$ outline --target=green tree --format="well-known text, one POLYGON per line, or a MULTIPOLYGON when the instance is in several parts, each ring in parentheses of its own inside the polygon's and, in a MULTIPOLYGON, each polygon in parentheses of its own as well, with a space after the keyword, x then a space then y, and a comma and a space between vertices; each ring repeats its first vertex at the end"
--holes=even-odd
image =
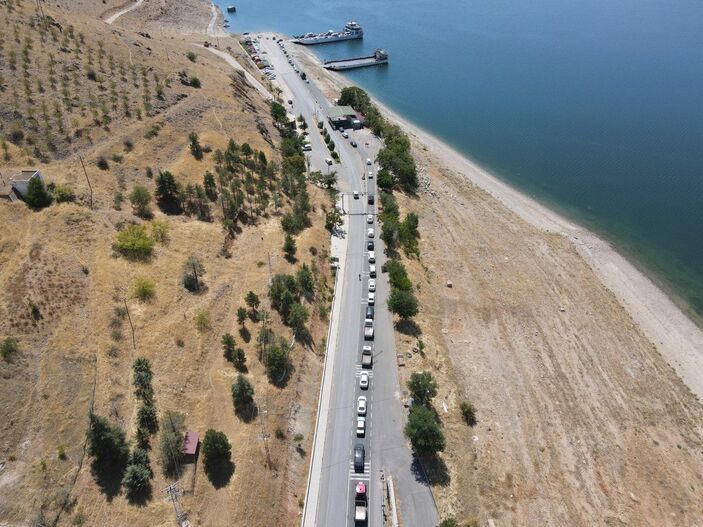
POLYGON ((271 114, 274 121, 278 126, 282 126, 287 124, 287 114, 286 110, 284 106, 277 102, 271 102, 271 114))
POLYGON ((194 255, 191 255, 186 261, 183 266, 183 271, 182 282, 185 288, 191 292, 195 292, 200 290, 202 286, 202 283, 200 279, 206 272, 204 265, 200 259, 194 255))
POLYGON ((237 310, 237 322, 241 325, 243 326, 247 316, 247 310, 243 307, 239 307, 237 310))
POLYGON ((52 198, 39 177, 34 177, 29 180, 27 191, 23 197, 29 207, 35 210, 39 210, 50 205, 52 201, 52 198))
POLYGON ((151 490, 151 482, 150 484, 151 473, 149 469, 142 465, 130 464, 127 468, 122 484, 125 489, 127 497, 130 501, 139 500, 144 498, 150 494, 151 490))
POLYGON ((203 156, 203 150, 200 144, 198 134, 195 132, 191 132, 188 137, 190 142, 190 149, 191 153, 196 160, 202 160, 203 156))
POLYGON ((142 225, 129 225, 118 233, 114 247, 116 251, 128 259, 133 260, 146 260, 153 254, 154 240, 147 234, 146 226, 142 225))
POLYGON ((250 412, 253 404, 254 390, 253 386, 244 374, 239 374, 232 385, 231 389, 233 401, 235 407, 235 411, 239 414, 243 414, 248 411, 250 412))
POLYGON ((297 246, 295 241, 290 234, 286 234, 284 242, 283 249, 287 259, 290 260, 294 259, 297 250, 297 246))
POLYGON ((256 312, 260 304, 260 300, 258 296, 253 291, 249 291, 245 297, 245 302, 252 312, 256 312))
POLYGON ((231 461, 231 444, 224 433, 213 429, 208 429, 205 434, 202 448, 204 469, 210 480, 216 487, 226 484, 233 471, 233 465, 231 461))
POLYGON ((18 343, 16 339, 12 337, 6 337, 0 344, 0 356, 6 360, 17 353, 19 348, 18 343))
POLYGON ((280 343, 275 343, 268 346, 265 355, 265 362, 266 370, 270 383, 280 386, 284 384, 290 372, 290 364, 287 349, 280 343))
POLYGON ((392 288, 408 291, 412 291, 412 284, 407 274, 407 270, 401 262, 397 260, 388 260, 385 265, 385 270, 389 276, 389 281, 392 288))
POLYGON ((155 180, 156 186, 155 195, 159 208, 166 213, 173 214, 181 213, 180 194, 178 186, 173 175, 167 171, 160 171, 155 180))
POLYGON ((314 277, 308 266, 304 263, 299 269, 296 274, 296 279, 300 290, 305 297, 309 299, 313 298, 315 287, 315 282, 314 277))
POLYGON ((137 418, 138 426, 152 434, 156 432, 158 428, 158 422, 156 408, 150 404, 143 404, 139 409, 137 418))
POLYGON ((215 202, 218 196, 216 183, 214 175, 209 171, 204 174, 203 181, 203 187, 207 196, 210 201, 215 202))
POLYGON ((402 318, 407 319, 415 316, 419 310, 419 305, 417 300, 411 291, 393 288, 388 299, 388 309, 402 318))
POLYGON ((438 386, 431 373, 432 372, 413 372, 407 384, 409 390, 413 399, 413 404, 429 405, 437 393, 438 386))
POLYGON ((450 517, 445 519, 441 522, 439 527, 459 527, 458 523, 455 519, 450 517))
POLYGON ((185 419, 183 415, 179 413, 167 410, 161 422, 160 443, 160 447, 162 462, 165 472, 172 475, 177 475, 182 461, 182 455, 181 451, 184 437, 183 433, 185 429, 184 423, 185 419))
POLYGON ((325 228, 330 232, 334 232, 334 230, 343 224, 343 220, 341 212, 335 207, 333 207, 326 213, 325 222, 325 228))
POLYGON ((144 357, 138 357, 133 363, 133 383, 135 387, 135 395, 143 401, 151 402, 153 395, 152 384, 153 375, 150 361, 144 357))
POLYGON ((445 446, 445 437, 432 411, 424 406, 413 406, 411 410, 405 429, 405 434, 410 440, 413 447, 419 455, 432 454, 444 450, 445 446))
POLYGON ((253 154, 253 150, 249 144, 245 142, 241 146, 241 152, 247 159, 253 154))
POLYGON ((125 439, 125 433, 118 427, 112 427, 105 418, 97 415, 91 412, 89 415, 89 424, 87 434, 87 450, 88 454, 94 457, 94 469, 98 472, 112 472, 116 474, 121 474, 128 461, 129 449, 125 439))
POLYGON ((286 320, 287 325, 293 329, 297 332, 299 332, 303 330, 307 321, 309 317, 308 311, 299 302, 294 302, 291 307, 288 316, 286 320))
POLYGON ((136 215, 143 218, 147 218, 151 217, 151 212, 150 205, 152 198, 148 189, 144 186, 136 185, 128 197, 136 215))

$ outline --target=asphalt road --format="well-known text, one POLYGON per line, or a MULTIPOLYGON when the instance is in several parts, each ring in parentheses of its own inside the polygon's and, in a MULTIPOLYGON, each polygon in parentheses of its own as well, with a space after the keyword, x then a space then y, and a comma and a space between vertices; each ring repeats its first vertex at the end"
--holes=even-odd
MULTIPOLYGON (((367 130, 348 130, 349 140, 324 123, 336 143, 341 162, 332 166, 338 175, 338 188, 344 195, 345 212, 349 215, 345 279, 338 292, 341 307, 327 426, 320 474, 312 474, 311 478, 320 477, 315 526, 354 526, 354 488, 357 481, 366 482, 369 495, 369 527, 383 526, 383 499, 382 472, 393 476, 401 516, 406 527, 432 527, 438 524, 436 509, 431 493, 413 459, 409 445, 404 436, 405 412, 400 397, 392 318, 386 307, 389 290, 386 276, 380 272, 384 259, 382 243, 378 237, 380 230, 375 217, 377 203, 369 206, 367 198, 369 192, 375 194, 376 166, 367 167, 366 158, 374 159, 382 144, 367 130), (367 245, 367 228, 373 228, 377 271, 376 285, 374 359, 368 390, 361 390, 359 384, 361 347, 370 342, 364 341, 363 326, 368 296, 369 267, 367 245), (368 398, 365 435, 361 438, 356 435, 357 401, 360 394, 368 398), (363 472, 355 472, 353 466, 353 450, 356 443, 365 445, 366 461, 363 472), (370 169, 375 174, 371 180, 364 176, 370 169), (369 212, 374 215, 372 224, 366 223, 369 212), (353 199, 352 191, 359 191, 360 199, 353 199), (351 147, 350 139, 356 140, 358 148, 351 147)), ((302 114, 308 121, 312 151, 306 153, 312 170, 328 171, 325 159, 330 156, 315 123, 323 118, 329 103, 313 81, 306 83, 297 75, 270 33, 259 38, 261 48, 277 75, 275 82, 283 91, 282 99, 294 101, 287 109, 296 116, 302 114)))

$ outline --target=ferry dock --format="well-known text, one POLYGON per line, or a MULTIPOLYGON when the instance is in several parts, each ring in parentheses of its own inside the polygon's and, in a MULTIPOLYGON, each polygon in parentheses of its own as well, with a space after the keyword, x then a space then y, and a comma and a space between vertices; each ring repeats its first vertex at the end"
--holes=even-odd
POLYGON ((387 64, 388 62, 388 55, 386 51, 382 49, 376 49, 373 55, 346 59, 328 61, 324 62, 323 67, 327 69, 335 71, 387 64))

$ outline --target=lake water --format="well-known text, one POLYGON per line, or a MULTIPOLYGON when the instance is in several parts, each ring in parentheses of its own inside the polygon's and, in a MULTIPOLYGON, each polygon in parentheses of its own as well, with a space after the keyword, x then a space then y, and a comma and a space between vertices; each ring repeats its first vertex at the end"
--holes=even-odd
MULTIPOLYGON (((566 1, 562 0, 447 0, 440 2, 425 0, 353 0, 239 0, 231 18, 231 32, 271 30, 292 34, 340 29, 350 19, 364 26, 364 40, 312 47, 323 60, 371 53, 378 46, 389 51, 390 65, 347 72, 349 80, 364 88, 388 106, 458 149, 498 176, 610 240, 683 303, 696 318, 703 315, 703 3, 697 1, 629 0, 566 1)), ((216 2, 224 9, 229 2, 216 2)))

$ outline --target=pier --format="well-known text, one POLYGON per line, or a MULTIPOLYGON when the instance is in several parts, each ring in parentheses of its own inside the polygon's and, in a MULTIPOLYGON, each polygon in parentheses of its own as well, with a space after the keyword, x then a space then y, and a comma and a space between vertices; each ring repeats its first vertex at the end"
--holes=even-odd
POLYGON ((388 53, 382 49, 376 49, 373 55, 339 60, 327 61, 323 64, 324 68, 335 71, 358 68, 386 64, 388 63, 388 53))

